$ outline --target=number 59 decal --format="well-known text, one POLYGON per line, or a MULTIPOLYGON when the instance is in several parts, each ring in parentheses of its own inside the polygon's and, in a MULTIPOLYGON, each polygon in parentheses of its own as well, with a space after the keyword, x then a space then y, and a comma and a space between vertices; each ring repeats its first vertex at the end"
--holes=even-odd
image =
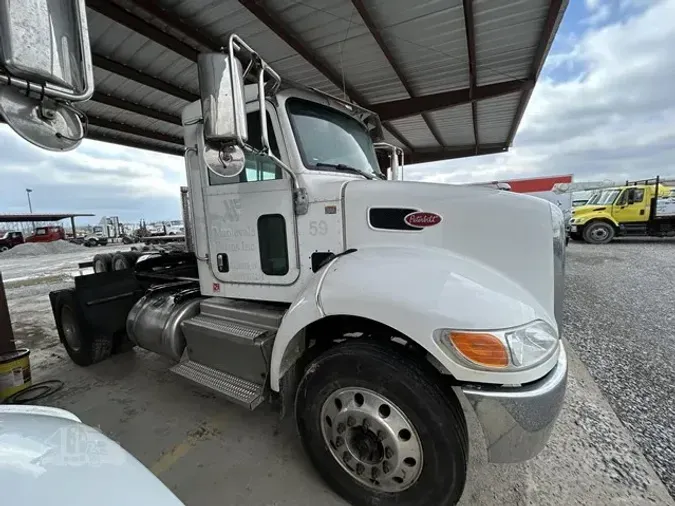
POLYGON ((322 220, 320 221, 311 221, 309 225, 309 231, 310 235, 314 236, 319 235, 327 235, 327 223, 322 220))

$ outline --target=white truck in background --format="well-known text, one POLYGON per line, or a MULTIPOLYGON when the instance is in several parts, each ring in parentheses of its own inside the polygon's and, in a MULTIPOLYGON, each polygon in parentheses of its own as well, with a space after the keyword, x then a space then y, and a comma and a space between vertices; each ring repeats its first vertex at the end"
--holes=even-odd
MULTIPOLYGON (((371 111, 316 91, 286 84, 244 40, 232 35, 225 52, 200 54, 198 63, 201 100, 184 108, 185 165, 189 190, 186 225, 192 251, 139 258, 133 268, 76 277, 74 287, 49 294, 60 340, 74 363, 85 366, 138 346, 173 359, 172 371, 251 410, 270 400, 294 416, 306 451, 323 478, 338 493, 354 505, 444 506, 457 503, 466 483, 469 435, 459 396, 468 398, 482 427, 491 462, 519 462, 533 457, 545 446, 563 402, 567 372, 566 352, 560 336, 564 269, 564 221, 560 209, 543 200, 490 189, 383 180, 373 144, 382 138, 379 118, 371 111)), ((41 93, 14 100, 39 102, 46 96, 63 106, 88 98, 86 91, 64 93, 38 87, 41 93)), ((18 73, 3 88, 24 86, 35 73, 18 73)), ((80 40, 86 42, 85 2, 79 1, 80 40)), ((58 140, 39 137, 40 115, 31 134, 46 143, 58 140)), ((27 27, 4 22, 19 33, 27 27)), ((4 64, 14 60, 4 53, 4 64)))

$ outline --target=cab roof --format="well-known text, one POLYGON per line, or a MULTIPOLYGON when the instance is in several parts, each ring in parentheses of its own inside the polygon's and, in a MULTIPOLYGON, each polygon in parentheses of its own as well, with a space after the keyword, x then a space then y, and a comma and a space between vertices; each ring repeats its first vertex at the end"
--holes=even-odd
POLYGON ((569 0, 418 0, 165 0, 86 0, 96 88, 93 99, 80 105, 89 117, 89 138, 181 155, 182 149, 181 109, 198 98, 197 53, 217 50, 225 44, 230 33, 237 33, 285 78, 352 101, 379 113, 384 123, 385 140, 406 150, 409 162, 421 162, 506 151, 512 143, 529 98, 569 0))

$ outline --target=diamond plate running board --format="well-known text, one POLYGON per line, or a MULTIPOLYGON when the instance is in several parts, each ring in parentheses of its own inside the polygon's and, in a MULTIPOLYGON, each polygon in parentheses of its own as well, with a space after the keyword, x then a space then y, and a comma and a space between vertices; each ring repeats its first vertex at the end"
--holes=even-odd
POLYGON ((179 363, 169 370, 197 384, 205 387, 225 397, 229 400, 245 407, 251 410, 255 409, 264 399, 264 386, 254 383, 248 381, 238 377, 203 365, 190 360, 179 363))

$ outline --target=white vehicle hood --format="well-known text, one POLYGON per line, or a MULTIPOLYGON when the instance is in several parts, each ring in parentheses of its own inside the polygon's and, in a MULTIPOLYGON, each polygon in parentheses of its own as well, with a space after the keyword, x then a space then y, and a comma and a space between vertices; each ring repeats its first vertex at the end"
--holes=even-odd
POLYGON ((118 506, 126 504, 177 506, 182 504, 168 488, 137 460, 117 444, 95 429, 81 423, 75 415, 60 409, 35 406, 0 406, 0 486, 7 504, 20 504, 24 506, 92 506, 118 506))

